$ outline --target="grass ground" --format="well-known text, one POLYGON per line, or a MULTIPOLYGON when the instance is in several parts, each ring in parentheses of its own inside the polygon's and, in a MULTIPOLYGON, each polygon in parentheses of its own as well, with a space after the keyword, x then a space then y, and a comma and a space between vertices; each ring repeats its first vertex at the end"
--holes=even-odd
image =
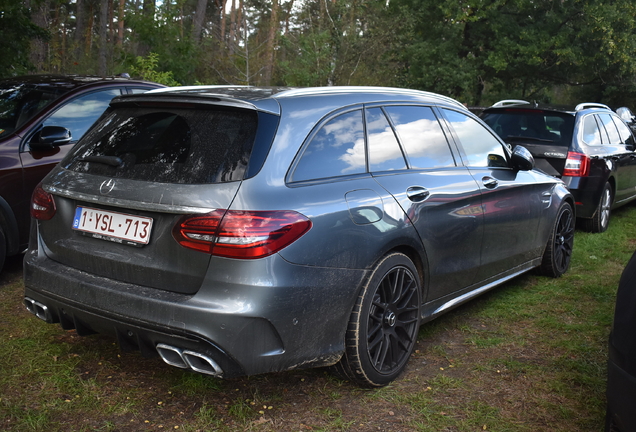
POLYGON ((121 353, 112 339, 101 336, 80 337, 34 318, 22 305, 21 261, 11 260, 0 278, 0 430, 6 431, 339 431, 586 431, 602 431, 604 414, 607 344, 619 275, 636 247, 636 208, 632 206, 615 212, 609 230, 603 234, 575 233, 575 251, 570 272, 557 280, 526 274, 421 327, 417 349, 404 374, 394 384, 378 390, 362 390, 321 370, 294 371, 224 381, 171 368, 157 359, 144 359, 138 353, 121 353))

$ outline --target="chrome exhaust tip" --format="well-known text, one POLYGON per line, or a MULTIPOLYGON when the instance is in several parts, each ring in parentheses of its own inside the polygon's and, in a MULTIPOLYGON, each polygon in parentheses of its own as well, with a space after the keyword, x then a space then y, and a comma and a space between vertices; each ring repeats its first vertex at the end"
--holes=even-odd
POLYGON ((164 362, 172 366, 185 369, 189 367, 185 361, 182 356, 182 351, 178 348, 163 344, 158 344, 156 347, 157 351, 164 362))
POLYGON ((47 306, 43 304, 28 297, 24 297, 24 302, 26 309, 37 317, 48 323, 53 323, 53 319, 51 314, 47 306))
POLYGON ((188 350, 183 350, 179 348, 160 343, 156 347, 157 351, 165 363, 179 368, 192 370, 192 371, 200 373, 219 377, 223 374, 223 370, 221 368, 213 359, 206 355, 188 350))
POLYGON ((220 376, 223 372, 219 365, 210 357, 202 354, 187 350, 183 352, 183 358, 188 364, 191 369, 197 372, 210 375, 216 376, 220 376))

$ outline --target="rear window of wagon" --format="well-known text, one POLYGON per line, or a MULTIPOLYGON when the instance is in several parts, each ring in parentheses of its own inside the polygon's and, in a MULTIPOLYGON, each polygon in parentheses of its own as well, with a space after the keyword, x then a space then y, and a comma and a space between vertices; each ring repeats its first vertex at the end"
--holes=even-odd
POLYGON ((125 106, 108 111, 60 164, 67 169, 77 172, 127 179, 151 181, 163 183, 204 184, 237 181, 256 174, 263 162, 274 134, 278 117, 250 110, 218 108, 140 107, 125 106), (262 142, 256 152, 254 148, 257 139, 262 142), (262 130, 259 134, 259 123, 263 123, 262 130))

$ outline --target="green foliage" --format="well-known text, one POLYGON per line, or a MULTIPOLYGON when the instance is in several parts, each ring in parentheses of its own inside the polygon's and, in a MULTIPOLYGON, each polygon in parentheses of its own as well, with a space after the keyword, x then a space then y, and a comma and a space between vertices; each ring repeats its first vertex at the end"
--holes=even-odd
POLYGON ((280 62, 279 66, 282 76, 282 80, 286 85, 293 86, 315 86, 328 85, 331 67, 330 60, 331 54, 329 45, 330 35, 327 31, 317 31, 299 35, 294 42, 289 38, 283 38, 283 47, 287 49, 289 57, 293 60, 284 60, 280 62))
POLYGON ((555 86, 570 86, 584 88, 593 100, 610 102, 618 96, 617 88, 633 87, 635 40, 635 5, 629 0, 622 0, 614 2, 570 0, 555 2, 551 0, 452 0, 440 3, 427 0, 396 0, 396 7, 402 7, 403 14, 413 14, 416 18, 413 25, 414 41, 405 48, 405 60, 409 63, 408 76, 412 86, 450 95, 472 104, 489 103, 501 98, 522 98, 549 101, 555 86))
POLYGON ((28 10, 20 2, 13 0, 0 0, 0 39, 3 44, 2 55, 0 55, 0 77, 13 76, 24 74, 34 68, 29 59, 29 48, 31 41, 37 38, 45 39, 49 39, 49 33, 31 22, 28 10))
POLYGON ((156 71, 159 63, 159 56, 155 53, 151 53, 146 57, 141 56, 137 57, 135 65, 132 66, 131 70, 133 75, 141 77, 142 79, 155 82, 169 86, 178 86, 181 84, 174 80, 172 72, 164 72, 156 71))
POLYGON ((401 79, 403 67, 399 54, 404 33, 396 32, 395 28, 402 27, 402 17, 390 13, 386 2, 374 0, 361 2, 357 1, 352 2, 340 0, 331 2, 307 2, 295 18, 295 28, 281 39, 281 47, 278 66, 281 84, 297 86, 343 85, 371 85, 396 86, 404 83, 401 79))
MULTIPOLYGON (((116 4, 108 21, 107 74, 134 71, 148 73, 147 78, 166 83, 190 85, 196 83, 294 86, 371 85, 418 88, 451 96, 470 105, 487 105, 506 97, 557 103, 573 103, 585 100, 601 102, 614 106, 636 106, 636 3, 632 0, 466 0, 311 0, 299 3, 292 0, 243 0, 232 13, 226 13, 221 2, 208 1, 200 33, 194 34, 194 19, 198 1, 189 0, 127 1, 122 17, 116 4), (122 40, 117 29, 124 24, 122 40)), ((0 36, 6 45, 0 60, 0 77, 28 72, 97 73, 102 41, 99 34, 99 1, 30 0, 31 11, 24 8, 19 0, 0 0, 0 36), (40 29, 33 21, 44 23, 40 29)))
POLYGON ((156 70, 164 72, 170 72, 174 81, 187 85, 193 84, 196 78, 195 73, 203 55, 190 36, 189 28, 184 28, 181 15, 188 3, 180 1, 176 6, 167 1, 157 6, 155 15, 132 9, 126 9, 126 22, 131 30, 131 47, 122 52, 122 62, 128 66, 133 57, 138 62, 137 56, 148 57, 154 53, 162 61, 154 65, 156 70), (137 50, 130 50, 133 46, 137 46, 137 50), (136 56, 129 56, 133 51, 136 56))

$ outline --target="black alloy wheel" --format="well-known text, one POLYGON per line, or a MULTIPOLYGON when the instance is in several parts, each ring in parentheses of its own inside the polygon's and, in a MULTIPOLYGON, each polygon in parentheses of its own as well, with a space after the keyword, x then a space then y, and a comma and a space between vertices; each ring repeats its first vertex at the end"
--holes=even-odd
POLYGON ((574 216, 572 208, 570 204, 565 201, 560 208, 557 214, 556 222, 547 244, 542 261, 541 268, 541 272, 547 276, 558 277, 564 274, 569 269, 573 248, 575 224, 574 216))
POLYGON ((396 378, 404 369, 415 346, 420 323, 421 292, 418 274, 411 260, 401 253, 394 253, 387 256, 379 263, 357 301, 348 326, 346 340, 346 352, 336 368, 342 375, 364 386, 376 387, 388 384, 396 378))

